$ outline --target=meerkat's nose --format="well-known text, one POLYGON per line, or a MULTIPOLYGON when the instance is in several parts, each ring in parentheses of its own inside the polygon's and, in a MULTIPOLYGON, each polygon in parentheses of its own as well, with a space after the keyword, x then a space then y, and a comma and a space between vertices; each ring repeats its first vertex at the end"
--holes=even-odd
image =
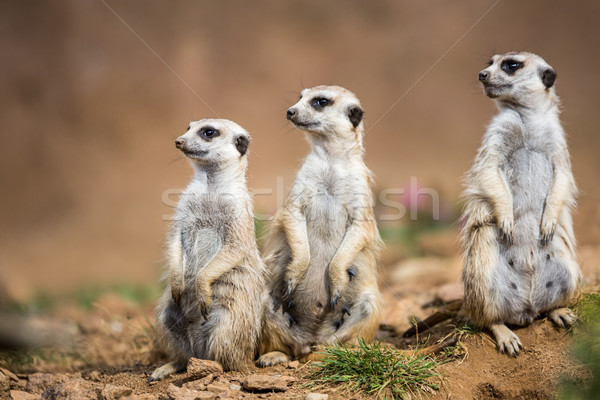
POLYGON ((488 73, 484 71, 481 71, 479 74, 479 81, 484 82, 488 77, 488 73))
POLYGON ((288 120, 292 120, 295 116, 296 114, 296 110, 292 108, 289 108, 287 112, 287 118, 288 120))
POLYGON ((182 148, 184 144, 184 140, 180 138, 178 138, 177 140, 176 138, 175 144, 176 142, 176 146, 179 150, 180 149, 182 148))

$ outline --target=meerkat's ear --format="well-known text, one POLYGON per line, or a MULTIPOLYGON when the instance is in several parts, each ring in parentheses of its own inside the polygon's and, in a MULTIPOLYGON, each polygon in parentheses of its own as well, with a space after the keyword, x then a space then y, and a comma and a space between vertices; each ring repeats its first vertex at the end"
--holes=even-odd
POLYGON ((348 117, 351 122, 355 128, 359 125, 362 120, 363 116, 363 111, 360 107, 356 106, 352 106, 348 111, 348 117))
POLYGON ((541 77, 542 81, 546 88, 548 88, 552 87, 555 81, 556 77, 556 73, 551 67, 544 69, 541 74, 541 77))
POLYGON ((239 135, 241 136, 237 136, 234 142, 236 148, 239 152, 241 156, 245 155, 247 151, 249 145, 249 141, 248 137, 244 135, 239 135))

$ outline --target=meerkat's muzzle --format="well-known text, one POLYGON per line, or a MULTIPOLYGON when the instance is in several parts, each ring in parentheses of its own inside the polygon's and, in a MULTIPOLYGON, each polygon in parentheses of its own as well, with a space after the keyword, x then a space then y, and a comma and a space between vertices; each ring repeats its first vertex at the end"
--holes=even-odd
POLYGON ((291 108, 287 110, 286 116, 288 120, 293 121, 296 117, 297 114, 295 109, 293 108, 291 108))

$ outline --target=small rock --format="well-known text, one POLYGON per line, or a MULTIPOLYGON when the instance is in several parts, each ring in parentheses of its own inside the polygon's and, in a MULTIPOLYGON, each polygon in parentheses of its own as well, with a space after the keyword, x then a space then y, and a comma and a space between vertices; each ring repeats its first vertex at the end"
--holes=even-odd
POLYGON ((11 389, 23 391, 25 390, 27 384, 27 380, 25 379, 19 379, 19 380, 15 382, 11 381, 11 389))
POLYGON ((210 374, 206 376, 205 377, 200 379, 199 381, 205 385, 207 385, 211 383, 215 380, 216 376, 215 374, 210 374))
POLYGON ((55 374, 35 373, 29 376, 27 384, 25 388, 26 391, 35 394, 40 395, 47 389, 54 386, 59 384, 69 379, 69 377, 65 375, 61 374, 55 374))
POLYGON ((124 386, 120 386, 109 384, 107 384, 101 392, 101 396, 106 400, 118 400, 122 397, 126 396, 130 396, 132 393, 132 389, 124 386))
POLYGON ((236 391, 240 391, 242 387, 240 385, 236 384, 231 384, 229 387, 230 390, 236 391))
POLYGON ((87 379, 88 379, 95 382, 100 382, 101 380, 101 375, 99 371, 95 370, 89 373, 87 379))
POLYGON ((158 400, 158 399, 157 395, 146 393, 142 394, 136 395, 135 394, 128 396, 123 397, 119 400, 158 400))
POLYGON ((10 378, 1 372, 0 373, 0 393, 7 393, 10 389, 10 378))
POLYGON ((329 399, 329 395, 328 394, 314 393, 309 393, 305 398, 305 400, 327 400, 329 399))
POLYGON ((95 385, 80 378, 75 379, 71 379, 50 388, 43 392, 41 396, 42 400, 98 400, 98 394, 95 385))
POLYGON ((287 366, 288 368, 295 369, 299 368, 300 363, 299 362, 298 360, 293 360, 295 361, 290 361, 287 366))
POLYGON ((167 390, 167 394, 171 400, 216 400, 216 394, 211 392, 205 391, 198 391, 185 388, 181 387, 181 388, 173 384, 169 384, 167 390))
POLYGON ((282 376, 276 377, 278 376, 261 375, 255 374, 257 375, 251 375, 246 378, 243 384, 243 386, 246 390, 254 392, 279 391, 286 391, 288 388, 288 382, 290 382, 290 377, 293 381, 293 377, 282 376))
POLYGON ((12 399, 15 400, 38 400, 39 396, 34 395, 23 391, 17 390, 11 390, 10 393, 12 399))
POLYGON ((229 388, 230 387, 217 383, 213 383, 206 386, 206 390, 217 394, 226 393, 228 392, 229 388))
POLYGON ((222 366, 218 363, 214 361, 197 359, 198 358, 191 358, 188 362, 187 370, 190 377, 197 378, 202 378, 210 374, 214 374, 215 376, 219 376, 223 371, 222 366))
POLYGON ((202 383, 201 380, 193 380, 195 381, 190 381, 183 384, 182 387, 186 389, 198 391, 202 391, 206 389, 206 384, 202 383))
POLYGON ((10 378, 10 380, 14 381, 18 381, 19 379, 15 374, 8 370, 4 368, 0 368, 0 372, 4 374, 5 375, 10 378))

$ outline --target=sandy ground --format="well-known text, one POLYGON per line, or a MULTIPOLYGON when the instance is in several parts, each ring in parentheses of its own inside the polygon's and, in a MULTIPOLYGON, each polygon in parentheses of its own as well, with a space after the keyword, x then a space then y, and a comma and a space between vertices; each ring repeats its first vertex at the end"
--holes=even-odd
MULTIPOLYGON (((68 385, 77 387, 76 397, 109 398, 125 393, 141 399, 186 398, 178 389, 193 387, 215 395, 201 398, 303 398, 312 391, 327 394, 333 399, 364 399, 372 397, 352 392, 348 393, 336 387, 306 388, 306 374, 311 365, 294 363, 266 369, 253 368, 245 373, 231 372, 199 381, 184 372, 159 383, 147 384, 149 373, 164 361, 164 356, 153 348, 153 303, 135 304, 113 293, 107 293, 96 299, 89 310, 70 304, 59 305, 50 313, 33 316, 31 322, 36 327, 66 334, 55 351, 32 352, 28 357, 16 357, 3 352, 0 364, 18 375, 1 391, 0 398, 8 400, 12 389, 34 393, 37 399, 45 391, 62 383, 61 389, 70 390, 68 385), (286 382, 287 391, 255 393, 244 389, 244 381, 253 375, 267 375, 272 379, 286 382)), ((489 333, 483 332, 461 336, 462 350, 451 360, 438 368, 440 389, 427 394, 432 399, 550 399, 564 377, 584 381, 589 375, 569 354, 570 335, 542 317, 530 326, 516 330, 524 345, 524 352, 516 359, 498 353, 489 333)), ((409 327, 409 317, 425 318, 436 309, 425 305, 461 297, 459 281, 460 261, 454 256, 449 256, 455 245, 451 234, 436 235, 419 239, 419 245, 427 255, 416 258, 399 257, 390 251, 386 253, 387 268, 382 272, 380 284, 384 299, 384 323, 394 326, 399 333, 409 327)), ((599 248, 585 247, 581 251, 587 287, 600 288, 600 267, 598 263, 599 248)), ((436 326, 430 333, 420 335, 419 342, 433 343, 453 332, 457 325, 451 320, 436 326)), ((418 345, 416 338, 406 339, 380 330, 379 337, 401 349, 413 348, 418 345)), ((15 399, 20 393, 12 392, 15 399)))

